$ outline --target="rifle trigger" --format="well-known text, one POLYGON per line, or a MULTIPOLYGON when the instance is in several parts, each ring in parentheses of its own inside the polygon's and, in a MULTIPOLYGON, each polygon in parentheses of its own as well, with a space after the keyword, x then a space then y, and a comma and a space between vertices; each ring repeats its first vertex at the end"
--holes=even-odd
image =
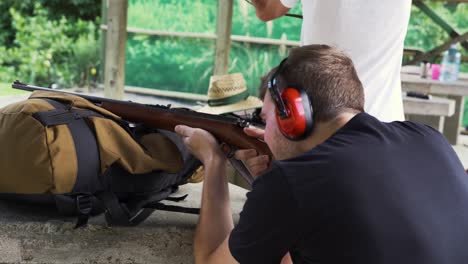
POLYGON ((249 127, 250 123, 250 122, 244 119, 238 118, 237 121, 237 125, 242 128, 249 127))
POLYGON ((223 142, 220 146, 222 150, 228 159, 229 159, 233 158, 237 149, 237 148, 234 147, 223 142))

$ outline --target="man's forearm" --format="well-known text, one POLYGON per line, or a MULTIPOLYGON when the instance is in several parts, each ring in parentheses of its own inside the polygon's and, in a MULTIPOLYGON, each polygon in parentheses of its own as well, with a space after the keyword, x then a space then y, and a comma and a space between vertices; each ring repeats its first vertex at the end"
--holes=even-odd
POLYGON ((252 3, 255 7, 256 8, 262 9, 266 8, 267 2, 271 0, 251 0, 252 3))
POLYGON ((226 160, 220 157, 216 157, 212 161, 205 165, 205 173, 202 196, 202 201, 199 221, 195 235, 194 252, 196 263, 206 263, 209 256, 225 239, 233 228, 233 223, 229 200, 229 196, 228 181, 226 175, 226 160))
POLYGON ((257 17, 261 20, 266 22, 277 18, 282 16, 288 12, 289 8, 285 7, 281 2, 280 0, 252 0, 252 4, 255 6, 256 12, 257 17))

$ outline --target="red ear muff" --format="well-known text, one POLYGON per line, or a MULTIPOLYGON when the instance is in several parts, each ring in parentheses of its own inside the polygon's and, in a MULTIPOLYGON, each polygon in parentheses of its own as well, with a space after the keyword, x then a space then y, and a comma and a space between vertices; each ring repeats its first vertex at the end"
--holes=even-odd
POLYGON ((283 135, 289 139, 294 140, 299 140, 304 138, 309 135, 312 129, 312 107, 310 103, 309 99, 306 93, 302 89, 292 88, 287 88, 282 91, 281 96, 282 99, 286 108, 287 113, 288 113, 286 117, 282 117, 277 113, 276 117, 279 128, 283 135))

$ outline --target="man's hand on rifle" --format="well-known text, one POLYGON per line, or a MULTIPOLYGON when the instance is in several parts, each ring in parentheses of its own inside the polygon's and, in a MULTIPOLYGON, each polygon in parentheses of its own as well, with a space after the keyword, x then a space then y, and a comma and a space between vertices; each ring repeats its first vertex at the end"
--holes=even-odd
MULTIPOLYGON (((243 161, 243 162, 253 176, 257 176, 260 175, 268 169, 270 160, 268 155, 259 155, 255 149, 242 149, 236 151, 234 157, 239 160, 243 161)), ((263 140, 264 134, 264 130, 259 128, 253 127, 245 127, 244 132, 249 136, 263 140)))
POLYGON ((192 154, 200 160, 205 165, 211 161, 216 158, 225 159, 225 156, 222 151, 217 141, 214 136, 210 133, 202 129, 189 127, 184 125, 177 125, 175 128, 175 132, 179 134, 182 138, 184 143, 192 154))

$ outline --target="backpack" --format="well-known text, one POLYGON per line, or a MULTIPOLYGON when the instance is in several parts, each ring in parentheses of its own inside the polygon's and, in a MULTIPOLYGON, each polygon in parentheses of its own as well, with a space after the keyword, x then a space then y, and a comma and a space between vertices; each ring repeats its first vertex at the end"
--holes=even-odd
POLYGON ((186 197, 170 197, 179 185, 200 180, 197 170, 202 165, 194 156, 190 154, 179 137, 173 132, 151 128, 141 124, 132 124, 78 96, 70 94, 36 91, 26 100, 12 104, 0 109, 0 193, 2 198, 54 204, 61 214, 78 217, 77 227, 85 225, 89 217, 104 213, 108 225, 134 226, 143 221, 156 209, 191 213, 198 213, 198 209, 164 205, 163 200, 179 201, 186 197))

